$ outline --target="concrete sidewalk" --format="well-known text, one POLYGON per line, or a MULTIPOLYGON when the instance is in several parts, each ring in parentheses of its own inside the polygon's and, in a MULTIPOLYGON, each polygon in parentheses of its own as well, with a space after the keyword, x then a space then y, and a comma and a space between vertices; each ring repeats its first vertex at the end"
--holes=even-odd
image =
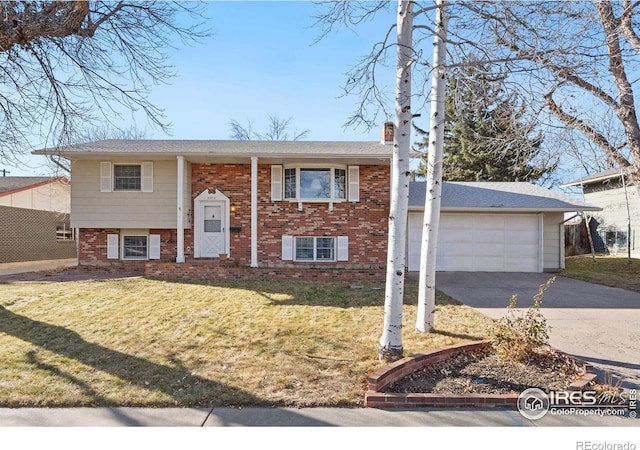
POLYGON ((453 427, 640 427, 640 419, 606 416, 556 416, 549 414, 537 421, 526 420, 517 410, 439 409, 409 410, 385 410, 365 408, 213 408, 54 408, 0 408, 0 426, 5 427, 214 427, 453 427))
POLYGON ((38 261, 12 262, 10 263, 0 263, 0 277, 5 276, 26 273, 56 270, 67 267, 78 266, 78 258, 73 258, 71 259, 48 260, 38 261))

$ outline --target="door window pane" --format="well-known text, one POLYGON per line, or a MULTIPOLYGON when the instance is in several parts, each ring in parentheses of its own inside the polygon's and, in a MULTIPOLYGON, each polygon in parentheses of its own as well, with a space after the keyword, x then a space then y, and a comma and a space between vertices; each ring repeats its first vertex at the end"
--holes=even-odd
POLYGON ((222 216, 221 212, 222 208, 219 206, 204 206, 204 232, 222 232, 222 216))

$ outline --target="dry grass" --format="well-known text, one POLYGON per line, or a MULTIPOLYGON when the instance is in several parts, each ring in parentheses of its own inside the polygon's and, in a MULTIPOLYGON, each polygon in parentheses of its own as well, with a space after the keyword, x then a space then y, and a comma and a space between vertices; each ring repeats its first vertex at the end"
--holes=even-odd
POLYGON ((640 259, 604 256, 598 256, 594 259, 589 255, 583 255, 581 256, 569 257, 565 259, 566 268, 561 275, 589 282, 633 291, 640 292, 640 259))
MULTIPOLYGON (((382 365, 377 358, 377 340, 381 330, 384 293, 382 284, 363 283, 363 289, 352 289, 345 283, 324 284, 305 282, 241 282, 212 285, 163 282, 144 279, 117 279, 113 280, 50 283, 0 284, 0 406, 78 406, 82 405, 179 406, 284 405, 307 406, 354 406, 362 404, 366 375, 382 365)), ((416 305, 405 305, 404 347, 407 354, 487 337, 490 320, 471 309, 440 294, 436 314, 436 333, 424 334, 414 332, 416 305)), ((408 281, 406 299, 417 299, 416 281, 408 281)))

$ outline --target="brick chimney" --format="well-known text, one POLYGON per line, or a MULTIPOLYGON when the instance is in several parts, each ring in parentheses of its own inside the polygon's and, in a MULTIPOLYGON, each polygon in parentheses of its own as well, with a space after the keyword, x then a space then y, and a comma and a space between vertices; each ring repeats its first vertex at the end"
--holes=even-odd
POLYGON ((390 145, 392 145, 394 140, 394 123, 392 122, 385 122, 382 127, 381 136, 381 144, 390 145))

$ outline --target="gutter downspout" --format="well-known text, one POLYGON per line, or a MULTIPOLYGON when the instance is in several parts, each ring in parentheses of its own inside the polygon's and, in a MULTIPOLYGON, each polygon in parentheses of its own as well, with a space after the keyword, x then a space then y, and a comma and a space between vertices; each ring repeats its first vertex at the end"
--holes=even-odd
POLYGON ((177 250, 176 263, 185 263, 184 248, 184 156, 177 156, 177 221, 176 225, 177 231, 177 250))
POLYGON ((258 230, 257 232, 258 223, 258 157, 251 157, 251 262, 250 267, 258 267, 257 245, 258 237, 258 230))

